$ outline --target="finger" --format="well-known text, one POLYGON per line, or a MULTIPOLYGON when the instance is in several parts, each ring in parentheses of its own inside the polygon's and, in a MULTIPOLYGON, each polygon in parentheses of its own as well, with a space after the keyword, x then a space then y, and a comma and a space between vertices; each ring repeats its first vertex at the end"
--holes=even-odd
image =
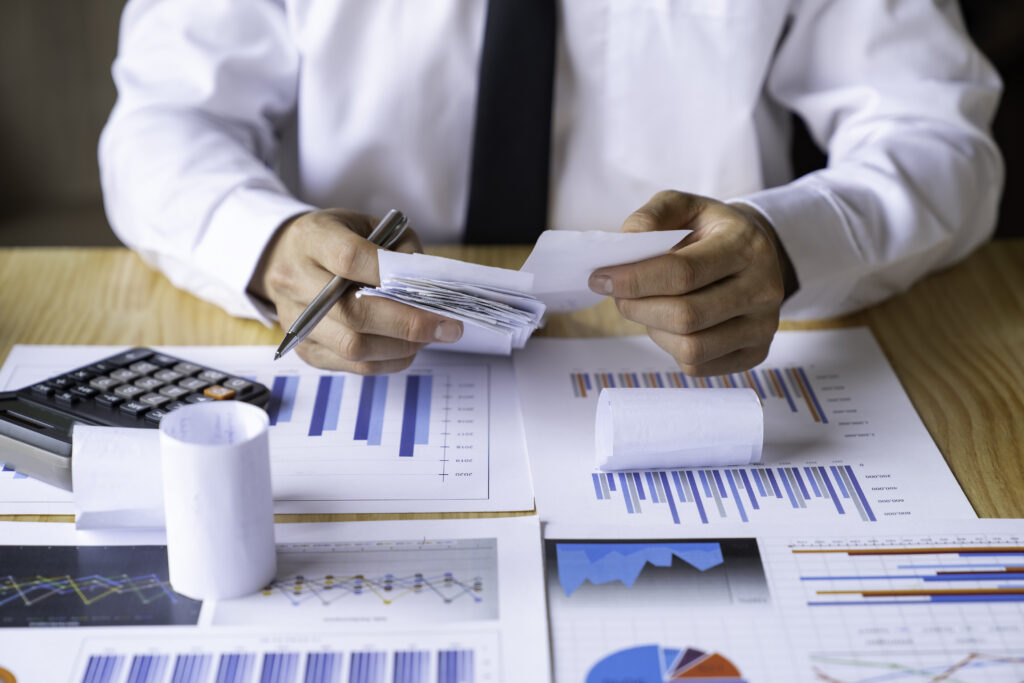
POLYGON ((688 228, 690 224, 711 202, 707 198, 692 194, 668 190, 656 193, 646 204, 635 211, 625 220, 621 228, 621 232, 646 232, 660 230, 671 230, 688 228))
POLYGON ((350 361, 340 356, 328 347, 308 338, 295 349, 299 356, 308 363, 318 368, 343 371, 366 375, 385 374, 400 371, 409 367, 415 358, 415 355, 383 361, 350 361))
POLYGON ((654 296, 668 296, 688 293, 739 272, 748 265, 750 251, 746 248, 751 232, 738 230, 717 232, 708 235, 703 239, 673 252, 635 263, 598 269, 593 272, 588 283, 592 291, 618 298, 636 298, 654 296))
POLYGON ((308 254, 314 263, 331 275, 339 275, 352 281, 375 286, 379 285, 379 275, 377 255, 378 247, 363 237, 372 229, 369 218, 356 214, 341 219, 335 213, 317 212, 304 222, 302 236, 304 253, 308 254))
POLYGON ((757 313, 766 313, 778 308, 782 301, 782 289, 765 286, 751 278, 740 275, 724 279, 705 287, 681 296, 655 296, 636 299, 615 298, 617 308, 624 317, 640 324, 676 334, 690 334, 719 324, 734 317, 757 313))
POLYGON ((689 376, 698 377, 716 376, 744 372, 756 366, 764 361, 768 353, 769 345, 744 348, 698 366, 692 366, 680 365, 680 369, 689 376))
POLYGON ((647 331, 653 341, 673 356, 679 365, 694 368, 703 366, 710 362, 742 349, 766 347, 770 344, 778 325, 778 317, 773 315, 743 316, 733 318, 713 327, 691 334, 680 335, 649 327, 647 331))
POLYGON ((434 342, 452 343, 462 337, 463 324, 459 321, 384 298, 372 296, 357 297, 351 293, 344 297, 333 307, 327 316, 345 327, 361 333, 395 338, 423 344, 434 342))

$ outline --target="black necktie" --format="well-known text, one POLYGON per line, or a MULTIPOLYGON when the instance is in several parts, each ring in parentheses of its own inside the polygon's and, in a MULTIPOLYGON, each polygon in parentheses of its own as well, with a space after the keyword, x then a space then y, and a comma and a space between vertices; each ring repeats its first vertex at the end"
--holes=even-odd
POLYGON ((554 0, 489 0, 481 62, 465 236, 464 241, 471 243, 532 243, 546 226, 547 213, 551 119, 556 27, 554 0))

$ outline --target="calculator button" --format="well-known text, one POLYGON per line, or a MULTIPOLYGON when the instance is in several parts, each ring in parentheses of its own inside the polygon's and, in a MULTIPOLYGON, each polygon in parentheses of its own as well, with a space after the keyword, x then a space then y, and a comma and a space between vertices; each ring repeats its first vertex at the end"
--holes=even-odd
POLYGON ((241 393, 251 387, 252 383, 246 380, 239 378, 229 378, 221 383, 224 387, 235 390, 237 392, 241 393))
POLYGON ((53 396, 58 402, 67 405, 73 405, 79 401, 79 397, 69 391, 57 391, 53 396))
POLYGON ((46 384, 58 390, 62 390, 69 389, 77 383, 75 381, 66 377, 58 377, 47 381, 46 384))
POLYGON ((183 377, 181 373, 168 369, 162 369, 152 374, 152 376, 160 381, 168 383, 177 381, 183 377))
POLYGON ((85 398, 92 398, 100 393, 99 390, 87 385, 77 385, 70 390, 71 392, 80 397, 85 398))
POLYGON ((164 368, 171 366, 179 362, 177 358, 163 354, 155 354, 147 358, 148 362, 152 363, 164 368))
POLYGON ((203 368, 194 364, 186 362, 180 362, 174 365, 172 369, 185 375, 192 375, 202 370, 203 368))
POLYGON ((121 368, 110 373, 110 376, 123 382, 128 382, 137 379, 140 375, 132 370, 121 368))
POLYGON ((118 367, 106 362, 99 362, 84 368, 87 370, 96 374, 105 374, 118 367))
POLYGON ((157 424, 168 414, 167 411, 160 409, 151 409, 146 413, 145 418, 146 422, 151 422, 157 424))
POLYGON ((111 377, 101 376, 93 379, 89 382, 89 386, 101 391, 109 391, 123 383, 122 382, 111 377))
POLYGON ((192 394, 185 399, 186 403, 193 404, 199 403, 210 402, 216 400, 212 398, 203 394, 192 394))
POLYGON ((182 401, 174 401, 162 407, 163 411, 168 413, 179 408, 183 407, 187 404, 182 401))
POLYGON ((168 385, 159 389, 159 393, 172 399, 180 398, 189 394, 190 390, 184 388, 176 385, 168 385))
POLYGON ((129 369, 142 375, 147 375, 159 369, 159 366, 146 361, 139 361, 128 366, 129 369))
POLYGON ((235 391, 219 385, 213 385, 205 389, 203 393, 207 396, 216 400, 226 400, 233 399, 235 395, 235 391))
POLYGON ((132 385, 123 385, 114 389, 113 393, 127 399, 133 399, 142 394, 146 393, 145 389, 132 385))
POLYGON ((228 377, 226 374, 208 369, 201 372, 197 375, 197 378, 215 385, 228 377))
POLYGON ((32 393, 42 396, 51 396, 54 392, 54 388, 45 384, 32 385, 31 389, 32 393))
POLYGON ((91 372, 87 370, 82 369, 70 373, 67 377, 75 380, 79 382, 86 382, 96 376, 96 373, 91 372))
POLYGON ((136 401, 127 401, 120 406, 120 412, 139 417, 149 409, 149 406, 143 403, 136 401))
POLYGON ((110 407, 115 407, 126 400, 122 397, 112 393, 100 393, 95 399, 96 402, 102 405, 110 407))
POLYGON ((138 399, 138 401, 154 408, 161 406, 171 401, 171 399, 160 394, 154 393, 148 393, 138 399))
POLYGON ((145 349, 133 349, 116 356, 106 359, 105 362, 115 366, 120 367, 148 358, 153 355, 152 351, 145 349))
POLYGON ((135 381, 134 385, 148 391, 154 391, 165 384, 161 381, 152 377, 142 377, 135 381))
POLYGON ((200 391, 207 387, 211 383, 193 377, 189 377, 180 381, 177 385, 194 392, 200 391))

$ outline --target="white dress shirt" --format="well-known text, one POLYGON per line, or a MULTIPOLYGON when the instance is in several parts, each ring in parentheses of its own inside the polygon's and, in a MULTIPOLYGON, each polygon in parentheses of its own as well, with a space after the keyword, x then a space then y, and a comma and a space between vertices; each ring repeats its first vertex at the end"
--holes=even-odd
MULTIPOLYGON (((746 201, 771 219, 794 264, 801 288, 782 309, 787 317, 827 316, 859 308, 907 288, 917 277, 963 258, 992 232, 1003 178, 1002 160, 987 131, 1002 88, 998 76, 967 38, 954 0, 560 0, 548 219, 550 228, 618 230, 623 220, 662 188, 746 201), (787 111, 797 112, 829 155, 829 167, 791 182, 787 111)), ((266 243, 285 218, 318 207, 343 207, 378 215, 400 207, 425 243, 459 242, 466 208, 478 65, 486 10, 483 0, 130 0, 123 14, 119 50, 113 70, 119 97, 100 141, 99 153, 108 218, 119 236, 180 286, 238 315, 264 317, 244 291, 266 243)))

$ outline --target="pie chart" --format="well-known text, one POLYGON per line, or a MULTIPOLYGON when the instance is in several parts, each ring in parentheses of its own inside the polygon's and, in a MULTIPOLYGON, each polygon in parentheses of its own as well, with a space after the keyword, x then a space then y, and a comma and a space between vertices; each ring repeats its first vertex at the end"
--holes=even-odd
POLYGON ((666 683, 672 681, 684 681, 688 683, 746 683, 736 666, 720 654, 706 652, 692 647, 685 650, 666 648, 656 645, 644 645, 618 651, 600 660, 588 673, 585 683, 666 683))

